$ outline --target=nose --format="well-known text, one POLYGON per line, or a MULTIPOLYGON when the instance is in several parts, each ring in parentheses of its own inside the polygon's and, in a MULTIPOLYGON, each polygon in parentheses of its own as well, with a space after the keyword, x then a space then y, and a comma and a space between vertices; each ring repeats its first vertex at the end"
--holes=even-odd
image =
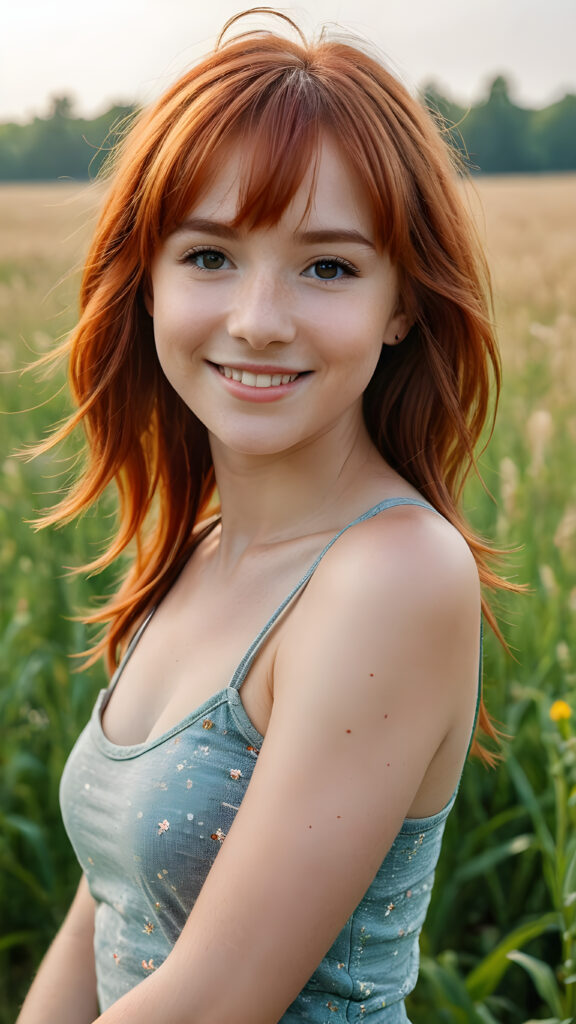
POLYGON ((231 300, 227 325, 230 336, 244 341, 257 351, 275 343, 287 344, 295 338, 295 328, 293 304, 287 286, 280 280, 280 274, 271 268, 261 269, 245 272, 238 281, 231 300))

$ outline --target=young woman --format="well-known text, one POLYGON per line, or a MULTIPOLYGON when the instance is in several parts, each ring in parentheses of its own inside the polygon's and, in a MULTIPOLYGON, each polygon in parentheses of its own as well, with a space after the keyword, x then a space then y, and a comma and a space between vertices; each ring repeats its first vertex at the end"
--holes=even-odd
POLYGON ((134 559, 125 581, 105 612, 109 661, 124 656, 69 759, 60 788, 64 819, 84 872, 78 894, 25 1002, 19 1024, 261 1024, 373 1020, 374 1024, 407 1022, 404 999, 417 981, 418 946, 445 824, 477 721, 489 730, 479 691, 481 584, 500 585, 484 561, 489 550, 463 522, 457 502, 487 410, 490 371, 499 371, 487 304, 485 268, 445 145, 428 115, 373 56, 339 38, 292 42, 279 32, 247 32, 221 44, 139 119, 123 146, 84 272, 80 321, 69 342, 71 383, 79 409, 60 436, 82 423, 89 443, 84 475, 50 519, 75 516, 115 481, 120 497, 118 533, 101 565, 130 547, 134 559))

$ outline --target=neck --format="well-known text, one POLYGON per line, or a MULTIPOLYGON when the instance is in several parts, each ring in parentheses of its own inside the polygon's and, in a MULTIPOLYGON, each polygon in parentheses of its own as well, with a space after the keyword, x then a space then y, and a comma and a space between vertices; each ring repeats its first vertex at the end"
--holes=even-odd
POLYGON ((382 458, 372 444, 363 423, 340 423, 321 436, 280 454, 266 455, 249 455, 230 450, 212 436, 210 442, 222 511, 222 531, 219 554, 220 564, 233 564, 248 550, 290 540, 338 526, 333 509, 342 509, 344 515, 358 503, 359 480, 365 481, 372 468, 382 474, 382 458))

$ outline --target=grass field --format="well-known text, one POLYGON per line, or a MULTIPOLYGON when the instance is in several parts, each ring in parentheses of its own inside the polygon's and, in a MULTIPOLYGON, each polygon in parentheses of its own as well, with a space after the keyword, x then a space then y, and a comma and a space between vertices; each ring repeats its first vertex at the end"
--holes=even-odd
MULTIPOLYGON (((523 1024, 532 1020, 576 1021, 576 491, 576 181, 575 177, 479 179, 470 197, 494 272, 497 318, 503 358, 504 388, 495 434, 480 463, 489 493, 473 480, 466 491, 466 510, 475 527, 511 551, 502 571, 530 588, 526 596, 498 601, 500 620, 513 653, 507 656, 489 636, 486 645, 485 679, 487 703, 507 734, 504 763, 492 773, 472 761, 466 769, 457 805, 450 818, 422 947, 422 977, 409 1008, 414 1024, 523 1024)), ((113 574, 90 580, 67 577, 64 569, 92 558, 113 523, 103 512, 86 515, 78 526, 35 534, 25 522, 62 487, 71 465, 62 454, 27 463, 12 458, 13 450, 41 438, 68 408, 62 376, 43 382, 19 371, 63 337, 74 321, 77 275, 67 273, 81 261, 99 195, 97 186, 52 185, 0 187, 0 446, 0 920, 0 1024, 10 1023, 36 963, 59 924, 79 875, 59 821, 57 789, 63 762, 104 678, 100 668, 77 674, 69 654, 87 647, 86 630, 71 617, 113 584, 113 574)))

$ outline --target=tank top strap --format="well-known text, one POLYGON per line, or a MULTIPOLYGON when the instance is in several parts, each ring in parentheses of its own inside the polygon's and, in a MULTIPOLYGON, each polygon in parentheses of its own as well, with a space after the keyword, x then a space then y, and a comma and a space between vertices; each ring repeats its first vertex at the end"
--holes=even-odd
POLYGON ((332 537, 290 592, 277 608, 249 647, 236 669, 229 685, 235 689, 239 689, 244 681, 251 667, 253 662, 275 624, 288 606, 307 584, 325 555, 340 537, 352 527, 377 515, 388 508, 399 506, 416 506, 428 509, 436 514, 441 515, 432 505, 422 500, 403 497, 397 497, 384 500, 375 505, 347 524, 332 537))

